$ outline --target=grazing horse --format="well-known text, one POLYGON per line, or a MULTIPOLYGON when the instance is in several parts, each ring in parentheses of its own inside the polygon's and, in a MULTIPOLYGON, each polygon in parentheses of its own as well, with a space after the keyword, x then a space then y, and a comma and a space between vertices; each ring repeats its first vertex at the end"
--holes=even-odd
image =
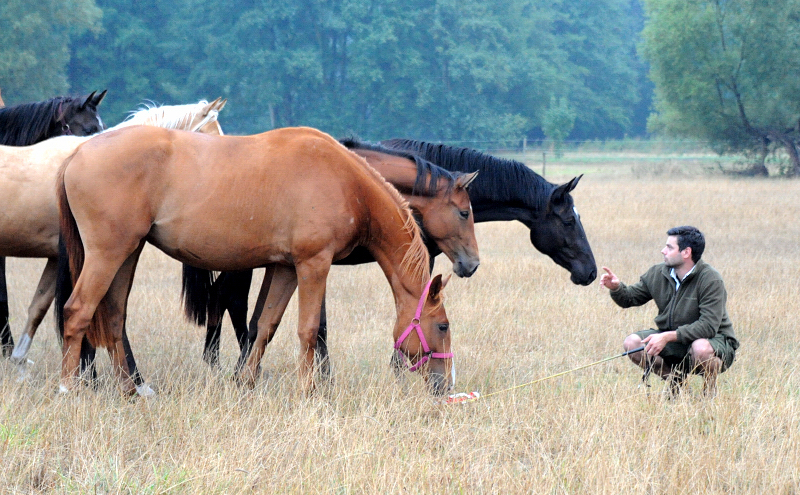
MULTIPOLYGON (((4 211, 0 218, 0 255, 16 257, 40 257, 48 259, 28 311, 28 316, 18 345, 12 350, 11 359, 24 371, 31 342, 54 297, 56 282, 59 228, 58 209, 56 199, 55 183, 58 170, 62 162, 91 137, 62 136, 50 139, 32 146, 22 147, 0 146, 0 197, 4 198, 4 211)), ((147 107, 133 113, 129 118, 114 129, 135 125, 144 125, 191 130, 218 135, 223 134, 216 117, 226 102, 218 99, 211 103, 201 101, 195 104, 153 107, 147 107)))
MULTIPOLYGON (((479 265, 478 250, 467 189, 477 174, 451 173, 407 152, 390 150, 381 146, 347 139, 341 141, 343 145, 363 158, 402 194, 417 219, 427 246, 436 246, 437 252, 443 252, 453 262, 453 270, 459 277, 470 277, 479 265)), ((184 265, 182 291, 186 316, 199 325, 208 325, 202 358, 212 366, 218 366, 221 328, 224 313, 228 311, 240 349, 243 352, 248 342, 247 309, 252 270, 219 273, 215 280, 211 272, 184 265)), ((358 247, 347 257, 334 263, 347 265, 371 262, 376 260, 364 247, 358 247)), ((319 330, 324 338, 317 341, 317 352, 327 357, 327 322, 325 305, 323 301, 319 330)), ((320 370, 324 376, 330 372, 328 360, 320 362, 320 370)), ((251 334, 255 336, 255 317, 251 322, 251 334)))
MULTIPOLYGON (((53 137, 69 134, 84 136, 96 133, 104 128, 97 111, 97 107, 106 94, 105 90, 98 95, 94 91, 90 95, 79 97, 57 97, 41 102, 22 104, 4 108, 4 103, 0 105, 0 145, 9 146, 29 146, 53 137)), ((0 256, 0 344, 3 356, 8 356, 15 347, 9 324, 8 299, 5 272, 5 258, 0 256)), ((17 197, 1 194, 4 203, 15 201, 17 197)), ((4 185, 0 183, 0 189, 4 185)))
POLYGON ((570 272, 573 284, 588 285, 595 280, 597 273, 595 260, 570 193, 576 186, 582 176, 576 177, 564 184, 557 186, 547 181, 521 162, 499 158, 471 149, 404 139, 392 139, 381 142, 387 147, 412 152, 447 170, 467 172, 480 171, 479 177, 470 189, 470 198, 473 206, 475 222, 502 221, 518 220, 530 229, 530 239, 535 248, 548 256, 556 263, 570 272))
POLYGON ((207 270, 237 270, 268 266, 258 303, 258 332, 245 369, 239 367, 238 378, 252 386, 266 345, 273 336, 295 288, 299 294, 298 334, 301 344, 299 375, 302 390, 313 389, 312 372, 320 310, 331 263, 350 254, 358 246, 365 246, 380 264, 393 292, 397 317, 393 332, 395 347, 409 359, 412 369, 421 369, 434 394, 448 391, 451 363, 449 323, 440 296, 446 281, 428 274, 428 255, 407 203, 374 169, 327 134, 308 128, 279 129, 252 136, 212 136, 148 127, 132 127, 98 135, 80 147, 62 166, 57 184, 61 217, 61 228, 71 276, 78 278, 61 315, 64 339, 60 391, 74 388, 79 370, 79 351, 84 335, 93 346, 107 347, 124 393, 135 391, 122 338, 127 302, 138 258, 146 241, 178 260, 207 270))

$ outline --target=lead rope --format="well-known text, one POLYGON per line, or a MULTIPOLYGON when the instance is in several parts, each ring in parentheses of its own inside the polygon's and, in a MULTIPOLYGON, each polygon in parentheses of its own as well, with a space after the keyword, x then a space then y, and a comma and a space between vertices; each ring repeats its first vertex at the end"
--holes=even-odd
POLYGON ((456 400, 448 403, 462 403, 473 402, 503 393, 535 384, 544 381, 571 373, 577 371, 594 366, 638 352, 643 351, 646 346, 642 346, 635 349, 630 350, 614 356, 604 358, 595 362, 580 366, 579 367, 538 379, 532 381, 494 392, 488 394, 475 396, 468 396, 460 400, 456 400))

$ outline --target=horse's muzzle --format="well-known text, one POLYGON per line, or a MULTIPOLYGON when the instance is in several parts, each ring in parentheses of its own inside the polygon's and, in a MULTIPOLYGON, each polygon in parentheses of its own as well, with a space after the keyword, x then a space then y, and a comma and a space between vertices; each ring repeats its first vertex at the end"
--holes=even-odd
POLYGON ((480 263, 476 258, 475 260, 459 258, 456 262, 453 263, 453 270, 455 274, 459 277, 464 277, 466 278, 472 276, 480 265, 480 263))

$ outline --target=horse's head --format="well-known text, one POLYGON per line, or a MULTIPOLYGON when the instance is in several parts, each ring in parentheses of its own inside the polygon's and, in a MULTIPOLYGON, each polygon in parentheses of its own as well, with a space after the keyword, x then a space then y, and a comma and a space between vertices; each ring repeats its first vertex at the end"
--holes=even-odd
POLYGON ((194 117, 190 125, 189 129, 196 132, 215 135, 222 135, 224 134, 218 121, 218 114, 227 103, 227 99, 223 99, 219 96, 217 99, 205 105, 194 117))
POLYGON ((570 193, 576 186, 582 175, 555 188, 550 195, 545 213, 527 226, 531 229, 530 238, 536 249, 552 258, 554 262, 571 272, 571 281, 576 284, 589 285, 595 280, 597 273, 595 260, 570 193))
POLYGON ((56 112, 55 121, 56 125, 61 127, 61 134, 69 135, 84 136, 95 134, 103 130, 104 126, 97 112, 97 107, 106 95, 107 89, 98 94, 95 91, 85 97, 66 99, 60 103, 56 112))
POLYGON ((460 277, 470 277, 477 269, 480 263, 474 229, 474 218, 467 188, 476 177, 478 172, 466 174, 455 173, 456 179, 454 184, 450 184, 447 180, 441 179, 437 195, 424 205, 424 209, 421 213, 423 229, 427 238, 434 241, 437 245, 453 264, 453 272, 460 277))
POLYGON ((405 355, 409 362, 409 368, 412 372, 420 369, 433 395, 442 395, 452 388, 453 364, 452 354, 450 348, 451 339, 448 320, 443 303, 442 292, 450 277, 443 279, 441 275, 436 275, 426 286, 416 306, 416 312, 411 319, 412 314, 401 314, 395 329, 395 349, 405 355))

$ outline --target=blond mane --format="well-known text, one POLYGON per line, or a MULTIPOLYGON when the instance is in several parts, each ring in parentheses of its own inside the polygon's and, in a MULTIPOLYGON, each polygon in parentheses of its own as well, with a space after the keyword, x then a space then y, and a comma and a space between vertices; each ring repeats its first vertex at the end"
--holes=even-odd
POLYGON ((145 103, 143 107, 136 111, 132 111, 123 122, 113 128, 118 128, 135 125, 151 125, 171 129, 178 129, 194 131, 200 128, 208 122, 216 121, 220 112, 216 109, 210 110, 198 124, 189 129, 191 123, 208 105, 208 101, 202 100, 196 103, 179 105, 167 105, 157 106, 151 103, 145 103))

